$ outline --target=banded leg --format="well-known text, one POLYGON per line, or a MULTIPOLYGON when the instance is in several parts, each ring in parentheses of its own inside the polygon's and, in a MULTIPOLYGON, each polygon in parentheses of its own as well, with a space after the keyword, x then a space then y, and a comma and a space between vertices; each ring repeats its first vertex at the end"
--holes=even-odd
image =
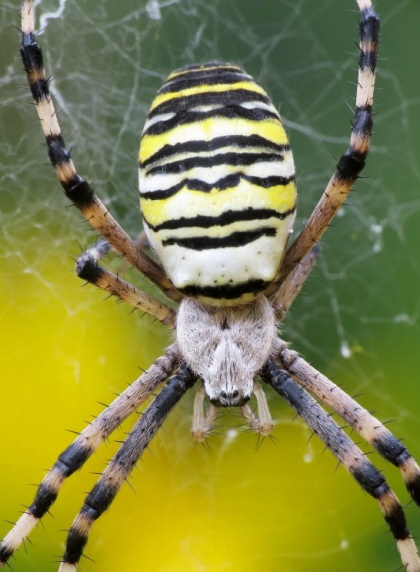
POLYGON ((271 295, 275 290, 275 286, 281 282, 305 256, 319 240, 348 195, 364 166, 369 148, 373 126, 372 111, 380 23, 370 0, 357 0, 361 14, 360 22, 359 65, 356 99, 355 115, 350 140, 350 148, 341 156, 335 171, 326 188, 321 198, 303 229, 286 253, 280 268, 278 277, 269 292, 271 295))
POLYGON ((403 509, 396 496, 390 488, 383 476, 337 424, 309 394, 272 360, 263 373, 264 380, 273 387, 276 392, 289 403, 305 422, 319 437, 365 491, 378 501, 382 513, 395 539, 406 572, 420 572, 420 559, 414 542, 409 531, 403 509))
POLYGON ((399 468, 409 493, 417 505, 420 506, 420 467, 404 446, 382 423, 326 377, 309 364, 298 354, 288 348, 286 343, 279 340, 282 344, 278 356, 283 368, 302 385, 351 425, 360 436, 376 449, 381 456, 399 468))
POLYGON ((170 376, 177 364, 179 357, 176 345, 172 344, 167 350, 165 355, 161 357, 141 376, 109 405, 74 441, 60 456, 52 468, 44 478, 38 489, 34 500, 0 544, 0 569, 4 566, 12 555, 24 541, 43 516, 49 511, 66 479, 82 466, 92 454, 127 417, 135 411, 137 407, 147 399, 157 386, 170 376))
POLYGON ((99 241, 79 256, 77 260, 76 271, 79 277, 107 292, 130 305, 153 316, 166 326, 173 328, 175 324, 175 312, 169 307, 148 295, 127 282, 121 279, 116 275, 99 266, 98 261, 109 253, 111 247, 107 241, 99 241))
POLYGON ((94 487, 87 497, 83 506, 73 523, 68 535, 64 557, 58 572, 74 572, 76 568, 88 539, 88 535, 93 524, 108 508, 135 465, 169 413, 188 389, 192 387, 196 380, 196 376, 184 364, 176 375, 170 379, 152 403, 144 412, 125 441, 111 461, 94 487))
POLYGON ((81 212, 97 232, 103 236, 112 246, 119 253, 133 266, 161 288, 168 297, 174 300, 179 300, 180 296, 165 275, 161 267, 147 256, 126 233, 95 194, 90 185, 77 173, 61 132, 45 73, 42 50, 35 39, 33 7, 32 0, 24 0, 22 6, 22 35, 20 51, 32 95, 46 140, 50 160, 59 181, 63 188, 66 195, 81 212))

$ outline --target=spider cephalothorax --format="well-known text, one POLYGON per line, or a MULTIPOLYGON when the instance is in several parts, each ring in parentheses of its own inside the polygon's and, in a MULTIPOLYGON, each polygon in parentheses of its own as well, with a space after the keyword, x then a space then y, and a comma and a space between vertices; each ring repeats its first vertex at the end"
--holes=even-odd
POLYGON ((40 485, 34 499, 0 545, 0 569, 54 503, 64 480, 84 464, 102 442, 162 384, 162 389, 140 417, 86 499, 69 532, 60 572, 75 572, 93 523, 109 506, 145 448, 183 394, 202 378, 194 403, 192 435, 199 441, 207 438, 218 407, 238 406, 252 429, 266 436, 273 426, 258 378, 271 386, 290 405, 364 489, 377 500, 394 537, 406 572, 420 572, 420 560, 401 505, 382 475, 319 403, 327 405, 385 458, 399 468, 412 499, 420 506, 420 468, 407 450, 389 430, 348 395, 309 364, 276 335, 276 320, 282 320, 311 270, 318 250, 314 247, 347 196, 364 165, 370 144, 379 22, 370 0, 357 0, 360 11, 360 49, 355 116, 348 150, 343 154, 317 206, 290 248, 285 249, 295 216, 296 197, 295 174, 289 143, 278 112, 263 89, 236 65, 212 62, 172 72, 156 96, 145 124, 140 151, 140 186, 141 206, 148 240, 132 241, 74 167, 60 129, 43 66, 42 52, 35 39, 32 0, 23 0, 21 56, 46 139, 50 159, 67 196, 103 238, 79 257, 76 270, 80 277, 152 316, 169 327, 176 327, 176 342, 83 431, 60 456, 40 485), (174 303, 181 302, 177 312, 98 265, 112 248, 155 284, 174 303), (247 402, 253 392, 259 405, 257 418, 247 402), (139 245, 151 245, 158 260, 151 259, 139 245), (205 414, 204 401, 206 394, 211 402, 205 414))
POLYGON ((259 296, 255 302, 239 306, 223 307, 206 306, 195 300, 186 298, 181 302, 177 317, 177 339, 181 355, 190 367, 203 381, 206 394, 214 405, 224 407, 244 405, 250 398, 254 388, 254 380, 258 371, 263 367, 271 352, 276 333, 274 311, 265 296, 259 296))

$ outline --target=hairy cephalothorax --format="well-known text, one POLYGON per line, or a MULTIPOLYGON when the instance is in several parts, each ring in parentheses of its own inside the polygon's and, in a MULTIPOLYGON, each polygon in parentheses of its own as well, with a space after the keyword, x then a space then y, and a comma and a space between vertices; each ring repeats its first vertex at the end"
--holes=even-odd
POLYGON ((296 210, 296 187, 294 163, 288 139, 278 113, 265 91, 237 65, 215 62, 196 65, 173 72, 156 95, 146 121, 139 152, 141 210, 149 242, 158 257, 154 260, 123 230, 86 181, 77 172, 62 135, 43 66, 42 51, 35 39, 32 0, 23 0, 21 54, 54 169, 67 196, 103 238, 79 257, 76 269, 78 276, 172 327, 177 326, 176 343, 82 431, 59 457, 40 485, 34 499, 0 544, 0 568, 6 563, 53 504, 65 479, 81 467, 94 452, 162 383, 162 389, 141 416, 88 495, 69 532, 59 572, 75 572, 93 524, 109 506, 147 446, 179 399, 201 378, 194 402, 192 433, 198 442, 208 437, 219 407, 238 406, 252 429, 267 436, 273 425, 259 380, 268 384, 288 403, 325 444, 366 492, 376 499, 394 537, 406 572, 420 572, 420 559, 400 503, 383 476, 322 406, 326 405, 388 461, 398 467, 413 500, 420 506, 420 468, 404 446, 381 422, 296 353, 276 335, 276 320, 283 319, 313 266, 318 251, 316 245, 364 167, 372 131, 372 110, 380 23, 370 0, 357 0, 360 12, 359 65, 355 113, 348 150, 344 152, 314 211, 292 245, 285 251, 296 210), (181 302, 178 311, 150 296, 98 265, 111 248, 160 288, 170 301, 181 302), (259 411, 255 416, 247 400, 254 393, 259 411), (211 403, 205 411, 206 395, 211 403))
POLYGON ((193 371, 203 380, 205 392, 212 404, 221 407, 230 407, 243 406, 250 398, 254 388, 254 379, 269 357, 276 334, 275 319, 273 308, 264 296, 260 296, 252 303, 230 307, 205 305, 193 299, 185 298, 178 308, 176 337, 182 357, 193 371))

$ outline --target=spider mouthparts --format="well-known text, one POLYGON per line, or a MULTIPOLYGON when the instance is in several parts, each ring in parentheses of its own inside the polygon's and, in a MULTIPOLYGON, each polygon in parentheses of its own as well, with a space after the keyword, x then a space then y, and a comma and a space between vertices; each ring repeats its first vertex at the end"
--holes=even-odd
POLYGON ((217 407, 242 407, 245 403, 249 401, 251 395, 240 395, 238 391, 234 390, 233 392, 229 393, 222 391, 218 397, 212 398, 210 400, 211 403, 217 407))

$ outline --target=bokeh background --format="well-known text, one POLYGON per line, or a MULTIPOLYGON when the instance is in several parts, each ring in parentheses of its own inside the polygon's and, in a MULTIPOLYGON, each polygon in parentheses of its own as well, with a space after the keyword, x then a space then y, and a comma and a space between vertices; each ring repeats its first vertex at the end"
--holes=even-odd
MULTIPOLYGON (((353 0, 210 0, 103 0, 51 0, 40 3, 37 20, 62 124, 76 164, 133 237, 139 232, 136 161, 139 134, 154 93, 170 70, 198 61, 231 60, 244 66, 267 89, 285 119, 295 152, 300 192, 298 229, 320 195, 339 155, 347 147, 356 78, 357 5, 353 0)), ((189 433, 193 395, 185 396, 145 455, 129 486, 125 486, 109 512, 95 525, 88 547, 80 571, 114 571, 253 572, 257 570, 292 572, 390 572, 399 568, 399 557, 376 504, 349 477, 289 409, 268 390, 271 411, 277 423, 271 440, 248 433, 233 410, 220 418, 220 427, 206 448, 193 444, 189 433)), ((34 488, 62 450, 87 421, 129 383, 161 353, 171 336, 162 326, 108 299, 89 285, 83 289, 73 271, 73 258, 95 238, 64 198, 48 164, 40 130, 18 56, 19 3, 3 0, 1 7, 0 64, 0 312, 1 396, 0 517, 12 521, 33 496, 34 488)), ((419 322, 420 156, 419 3, 415 0, 377 0, 377 8, 383 23, 373 145, 366 172, 322 241, 322 258, 283 326, 283 333, 298 351, 377 414, 420 458, 420 337, 419 322)), ((53 571, 62 550, 65 534, 85 495, 118 445, 112 439, 67 483, 51 513, 34 532, 26 550, 21 550, 12 566, 15 572, 53 571)), ((409 500, 397 471, 374 454, 369 458, 382 469, 404 503, 409 500)), ((419 512, 411 505, 406 509, 413 532, 420 530, 419 512)), ((153 294, 154 289, 129 270, 128 278, 153 294)), ((10 527, 0 523, 0 537, 10 527)))

